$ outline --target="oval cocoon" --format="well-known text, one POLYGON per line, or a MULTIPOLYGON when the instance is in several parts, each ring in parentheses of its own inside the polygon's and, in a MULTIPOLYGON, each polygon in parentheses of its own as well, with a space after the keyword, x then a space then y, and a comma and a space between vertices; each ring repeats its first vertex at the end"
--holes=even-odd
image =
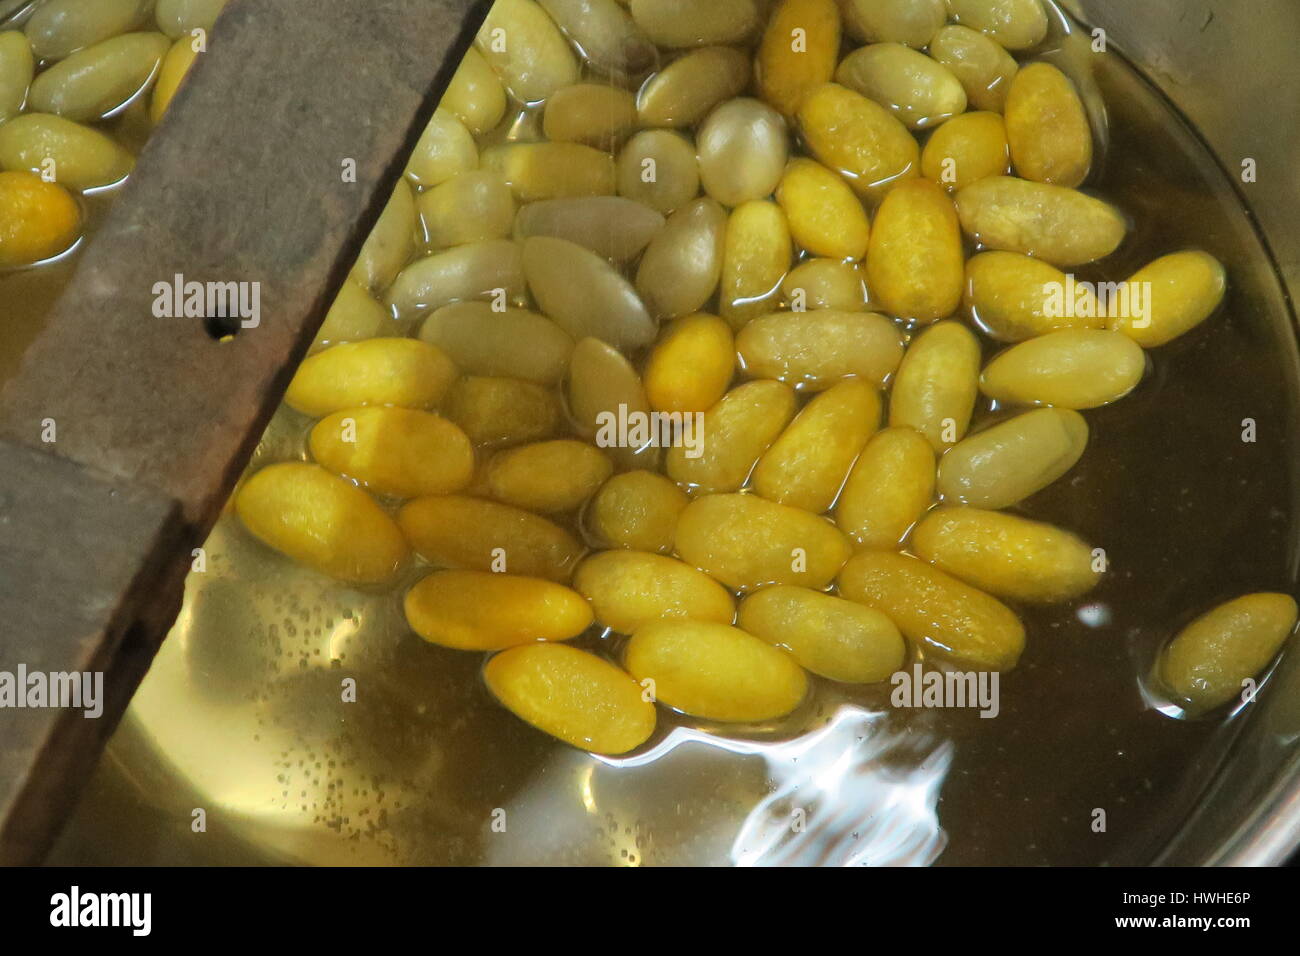
POLYGON ((1165 647, 1158 664, 1159 676, 1164 685, 1185 703, 1193 715, 1226 703, 1244 692, 1243 682, 1261 673, 1294 630, 1297 617, 1297 604, 1289 594, 1258 593, 1242 596, 1219 605, 1191 622, 1165 647))
POLYGON ((625 651, 625 665, 637 681, 652 681, 656 700, 685 713, 710 720, 729 722, 757 722, 775 719, 790 713, 801 703, 807 691, 807 676, 790 655, 739 629, 725 625, 699 621, 667 621, 643 626, 632 638, 625 651))
POLYGON ((449 495, 423 497, 408 502, 397 515, 398 524, 415 551, 427 561, 436 566, 501 572, 567 582, 585 548, 572 534, 547 519, 518 508, 477 497, 449 495))
POLYGON ((535 578, 468 570, 443 570, 426 576, 408 591, 403 605, 408 622, 416 633, 429 642, 461 650, 490 651, 530 642, 567 640, 582 633, 592 622, 592 611, 580 594, 555 582, 535 578))
POLYGON ((801 509, 782 505, 747 494, 715 494, 697 498, 680 514, 675 545, 682 559, 703 570, 734 590, 751 590, 770 584, 795 584, 822 590, 828 585, 852 552, 848 541, 832 523, 801 509))
POLYGON ((592 604, 598 622, 621 633, 630 634, 646 624, 665 618, 688 618, 730 624, 734 618, 735 608, 731 595, 708 575, 676 559, 657 554, 626 550, 614 550, 593 555, 582 563, 575 574, 574 585, 592 604))
POLYGON ((991 594, 1015 600, 1049 603, 1073 599, 1091 590, 1101 578, 1093 568, 1093 555, 1089 546, 1073 534, 1047 524, 1004 513, 971 508, 942 507, 929 512, 913 532, 909 542, 914 553, 943 570, 991 594))
POLYGON ((904 641, 897 627, 883 614, 858 603, 801 587, 779 585, 760 590, 746 597, 741 603, 738 623, 742 629, 772 644, 787 649, 804 668, 828 679, 851 683, 870 683, 885 680, 902 666, 906 652, 904 641))
POLYGON ((286 392, 285 401, 296 410, 313 417, 321 417, 336 411, 366 405, 394 405, 413 408, 426 408, 436 405, 446 393, 456 375, 456 368, 439 349, 418 340, 386 337, 336 345, 305 359, 299 367, 286 392))
POLYGON ((313 457, 330 471, 357 479, 375 492, 402 498, 449 493, 461 489, 469 483, 473 473, 474 457, 471 442, 456 425, 437 415, 405 408, 385 407, 363 407, 337 412, 321 420, 311 431, 309 442, 313 457))
POLYGON ((269 465, 242 482, 235 496, 235 509, 246 529, 269 546, 331 577, 352 584, 381 584, 391 579, 408 557, 407 545, 394 521, 361 489, 317 465, 296 462, 269 465))
POLYGON ((840 594, 882 612, 894 622, 907 638, 944 658, 985 669, 1003 671, 1014 668, 1024 647, 1025 629, 1015 614, 994 598, 911 556, 886 551, 862 551, 850 559, 839 576, 840 594))
POLYGON ((628 674, 596 655, 562 644, 540 643, 513 647, 491 657, 483 672, 489 690, 507 709, 531 725, 577 748, 614 756, 635 749, 653 733, 657 718, 653 704, 643 698, 643 689, 628 674))

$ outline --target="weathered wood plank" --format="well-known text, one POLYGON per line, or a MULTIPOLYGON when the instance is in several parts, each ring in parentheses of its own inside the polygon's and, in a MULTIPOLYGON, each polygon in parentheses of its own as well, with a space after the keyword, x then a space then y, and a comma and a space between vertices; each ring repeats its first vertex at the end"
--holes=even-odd
POLYGON ((134 175, 84 254, 66 292, 0 398, 0 671, 103 671, 105 712, 95 720, 69 710, 0 708, 0 863, 39 860, 177 612, 191 550, 204 539, 378 214, 486 8, 484 0, 232 0, 160 128, 141 154, 134 175), (261 321, 224 342, 213 339, 203 319, 155 317, 155 285, 181 274, 189 281, 258 283, 261 321), (344 160, 355 162, 355 182, 342 177, 344 160), (57 440, 43 445, 50 423, 57 440))
POLYGON ((224 500, 376 216, 422 126, 469 39, 461 25, 475 5, 471 0, 275 0, 233 0, 158 132, 142 152, 136 171, 79 264, 71 286, 0 398, 0 436, 34 444, 47 418, 59 428, 54 453, 157 488, 181 502, 186 519, 202 526, 224 500), (192 281, 257 282, 260 290, 261 323, 219 343, 198 319, 154 317, 155 285, 179 274, 192 281), (343 161, 356 161, 356 183, 343 182, 343 161))
MULTIPOLYGON (((185 537, 176 503, 154 490, 120 485, 73 463, 0 441, 0 680, 9 684, 0 695, 0 857, 0 864, 37 860, 76 796, 74 783, 86 775, 142 673, 140 647, 123 646, 143 607, 154 603, 155 626, 178 610, 176 581, 165 582, 164 573, 185 537), (25 707, 29 685, 15 686, 23 671, 32 676, 61 672, 104 676, 81 708, 25 707), (131 664, 125 676, 117 672, 123 662, 131 664), (103 711, 96 717, 83 716, 87 709, 103 711)), ((156 648, 144 633, 135 635, 148 649, 144 667, 156 648)))

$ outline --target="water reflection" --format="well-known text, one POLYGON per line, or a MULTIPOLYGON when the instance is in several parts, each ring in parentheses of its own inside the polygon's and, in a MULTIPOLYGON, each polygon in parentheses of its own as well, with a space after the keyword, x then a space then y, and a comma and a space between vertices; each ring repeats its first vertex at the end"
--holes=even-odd
POLYGON ((937 799, 954 754, 951 742, 941 742, 915 763, 916 735, 890 731, 883 715, 845 706, 821 731, 767 749, 763 755, 776 789, 748 814, 732 846, 729 858, 740 866, 926 866, 936 861, 948 842, 937 818, 937 799), (901 750, 909 754, 908 761, 893 764, 901 750))
POLYGON ((937 816, 938 795, 953 759, 954 745, 913 728, 904 734, 890 725, 889 715, 845 704, 819 729, 783 743, 733 739, 679 727, 652 749, 629 758, 608 758, 566 750, 556 753, 502 810, 502 829, 484 828, 488 864, 524 865, 561 860, 584 863, 710 865, 725 861, 742 866, 923 866, 935 863, 948 842, 937 816), (706 772, 713 784, 703 792, 697 785, 706 772), (719 757, 729 757, 726 774, 718 774, 719 757))

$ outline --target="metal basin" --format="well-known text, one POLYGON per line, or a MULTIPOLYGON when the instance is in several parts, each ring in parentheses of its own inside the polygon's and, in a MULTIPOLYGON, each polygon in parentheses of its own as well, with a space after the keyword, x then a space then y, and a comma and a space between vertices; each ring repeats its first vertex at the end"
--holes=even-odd
MULTIPOLYGON (((1122 571, 1088 611, 1038 612, 1026 620, 1034 639, 1021 667, 1004 681, 1001 718, 893 711, 886 691, 845 692, 761 735, 737 739, 683 726, 635 759, 603 760, 544 741, 496 708, 478 686, 478 662, 424 646, 373 597, 328 590, 304 572, 268 562, 230 520, 222 520, 209 543, 213 570, 188 588, 185 608, 52 857, 57 862, 247 863, 972 864, 1278 864, 1300 844, 1300 656, 1284 655, 1255 702, 1211 721, 1171 721, 1141 692, 1159 643, 1196 610, 1245 587, 1294 591, 1296 580, 1296 409, 1300 380, 1291 292, 1300 280, 1300 175, 1294 168, 1300 73, 1287 45, 1300 29, 1300 8, 1284 0, 1246 4, 1212 0, 1077 0, 1063 4, 1083 25, 1105 29, 1110 55, 1082 58, 1066 46, 1060 57, 1091 76, 1108 107, 1110 136, 1102 189, 1145 225, 1121 254, 1136 263, 1157 251, 1204 246, 1227 263, 1233 287, 1224 314, 1182 344, 1132 400, 1097 415, 1096 440, 1076 478, 1035 498, 1031 510, 1103 542, 1122 571), (336 689, 342 667, 365 689, 353 710, 339 709, 336 689), (1259 441, 1243 447, 1239 423, 1248 416, 1261 423, 1259 441), (788 819, 800 807, 815 824, 792 834, 788 819), (1259 167, 1257 182, 1240 181, 1247 157, 1259 167), (1110 821, 1102 834, 1089 826, 1098 807, 1110 821), (194 809, 205 810, 207 831, 193 834, 194 809)), ((262 443, 264 455, 299 439, 304 422, 281 414, 262 443)))

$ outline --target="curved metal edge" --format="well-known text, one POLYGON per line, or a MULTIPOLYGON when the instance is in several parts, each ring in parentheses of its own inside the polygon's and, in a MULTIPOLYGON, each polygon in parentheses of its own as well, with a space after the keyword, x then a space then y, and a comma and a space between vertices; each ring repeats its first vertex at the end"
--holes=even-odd
MULTIPOLYGON (((1279 102, 1292 101, 1291 116, 1300 111, 1300 73, 1290 39, 1300 32, 1300 7, 1285 0, 1258 0, 1250 5, 1221 0, 1054 0, 1081 24, 1106 30, 1112 46, 1188 126, 1215 159, 1247 215, 1277 283, 1293 331, 1297 326, 1295 305, 1300 287, 1300 232, 1293 227, 1298 205, 1294 186, 1285 175, 1300 147, 1300 127, 1261 109, 1254 77, 1265 76, 1279 102), (1272 172, 1246 190, 1231 170, 1247 155, 1272 172)), ((1156 865, 1284 866, 1300 846, 1300 712, 1289 712, 1283 700, 1300 682, 1300 666, 1293 651, 1274 671, 1248 723, 1203 791, 1200 802, 1158 859, 1156 865)), ((1294 576, 1299 555, 1292 553, 1291 571, 1294 576)))

